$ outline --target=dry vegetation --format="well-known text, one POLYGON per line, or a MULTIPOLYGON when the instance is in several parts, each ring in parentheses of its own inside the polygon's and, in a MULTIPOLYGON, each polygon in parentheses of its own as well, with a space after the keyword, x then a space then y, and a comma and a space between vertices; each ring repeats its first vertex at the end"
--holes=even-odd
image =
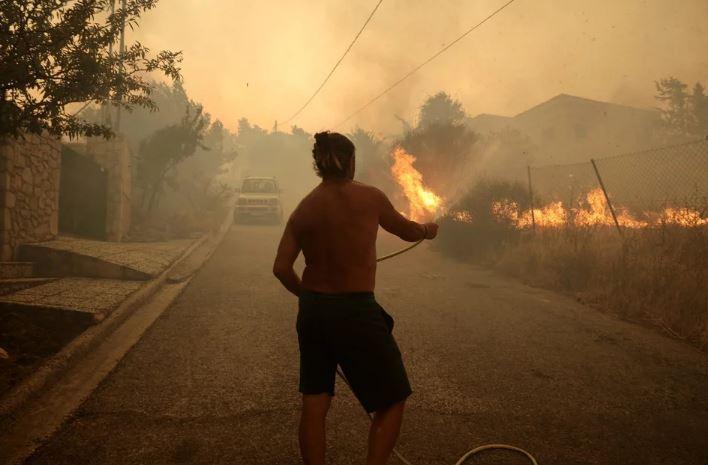
POLYGON ((691 227, 663 224, 648 228, 626 229, 622 239, 613 227, 567 225, 561 228, 540 228, 534 233, 528 229, 520 229, 507 219, 496 216, 490 211, 494 199, 517 199, 523 203, 523 190, 520 186, 501 182, 482 182, 458 203, 458 210, 471 212, 472 221, 461 221, 450 216, 445 219, 439 246, 442 252, 464 257, 471 261, 493 266, 530 284, 571 293, 583 301, 612 312, 623 318, 649 323, 677 338, 685 339, 705 349, 708 345, 708 225, 699 225, 691 227))

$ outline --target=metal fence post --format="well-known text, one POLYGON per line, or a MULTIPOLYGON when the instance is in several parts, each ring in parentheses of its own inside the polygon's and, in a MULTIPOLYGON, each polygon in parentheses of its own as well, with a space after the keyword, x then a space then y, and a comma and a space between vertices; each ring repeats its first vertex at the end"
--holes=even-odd
POLYGON ((620 236, 623 237, 623 232, 618 221, 614 208, 609 197, 605 186, 601 176, 594 159, 590 159, 591 163, 593 167, 606 201, 609 208, 617 230, 620 236))
POLYGON ((535 215, 534 208, 533 193, 532 184, 531 169, 530 165, 527 165, 528 185, 530 206, 532 222, 532 230, 535 234, 536 228, 535 215))

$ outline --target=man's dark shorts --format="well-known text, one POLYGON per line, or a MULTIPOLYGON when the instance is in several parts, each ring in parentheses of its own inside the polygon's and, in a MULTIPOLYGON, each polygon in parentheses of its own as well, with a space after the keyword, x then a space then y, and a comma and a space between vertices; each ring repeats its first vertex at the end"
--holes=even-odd
POLYGON ((325 294, 304 291, 300 294, 297 327, 300 351, 300 393, 308 394, 334 393, 336 367, 339 365, 350 384, 355 395, 368 413, 384 409, 405 399, 412 393, 399 349, 392 335, 393 320, 376 301, 373 293, 325 294))

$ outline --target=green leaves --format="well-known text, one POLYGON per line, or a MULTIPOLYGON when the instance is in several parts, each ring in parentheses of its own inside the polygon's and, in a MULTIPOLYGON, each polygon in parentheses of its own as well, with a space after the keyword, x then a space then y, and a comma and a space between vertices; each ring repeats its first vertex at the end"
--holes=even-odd
POLYGON ((127 27, 137 27, 141 14, 157 5, 157 0, 128 0, 125 8, 108 15, 110 0, 3 0, 0 6, 0 136, 18 136, 24 132, 39 133, 46 131, 54 135, 110 137, 113 133, 109 126, 84 121, 77 115, 67 112, 66 107, 73 103, 90 102, 120 106, 128 109, 137 106, 154 110, 155 104, 150 98, 150 85, 146 77, 148 73, 159 71, 174 80, 180 79, 181 52, 161 51, 154 55, 140 42, 131 43, 123 54, 111 45, 118 42, 123 21, 127 27))

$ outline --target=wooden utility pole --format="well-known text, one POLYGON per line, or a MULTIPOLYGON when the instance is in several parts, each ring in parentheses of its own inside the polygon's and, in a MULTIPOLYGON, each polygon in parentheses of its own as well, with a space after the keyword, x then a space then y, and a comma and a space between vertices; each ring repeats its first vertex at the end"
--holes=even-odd
MULTIPOLYGON (((123 67, 123 56, 125 52, 125 16, 123 16, 119 44, 120 62, 121 70, 123 67)), ((120 130, 121 118, 121 108, 120 104, 122 101, 123 96, 122 93, 118 96, 119 104, 117 109, 117 113, 115 129, 116 133, 120 130)), ((121 7, 123 14, 125 14, 127 0, 122 0, 121 7)))
MULTIPOLYGON (((112 111, 109 101, 110 93, 106 94, 107 101, 103 103, 102 112, 103 125, 112 126, 112 119, 111 115, 112 111)), ((109 13, 111 16, 115 14, 115 0, 111 0, 110 9, 109 13)), ((114 44, 111 42, 108 49, 109 57, 113 55, 114 44)))

